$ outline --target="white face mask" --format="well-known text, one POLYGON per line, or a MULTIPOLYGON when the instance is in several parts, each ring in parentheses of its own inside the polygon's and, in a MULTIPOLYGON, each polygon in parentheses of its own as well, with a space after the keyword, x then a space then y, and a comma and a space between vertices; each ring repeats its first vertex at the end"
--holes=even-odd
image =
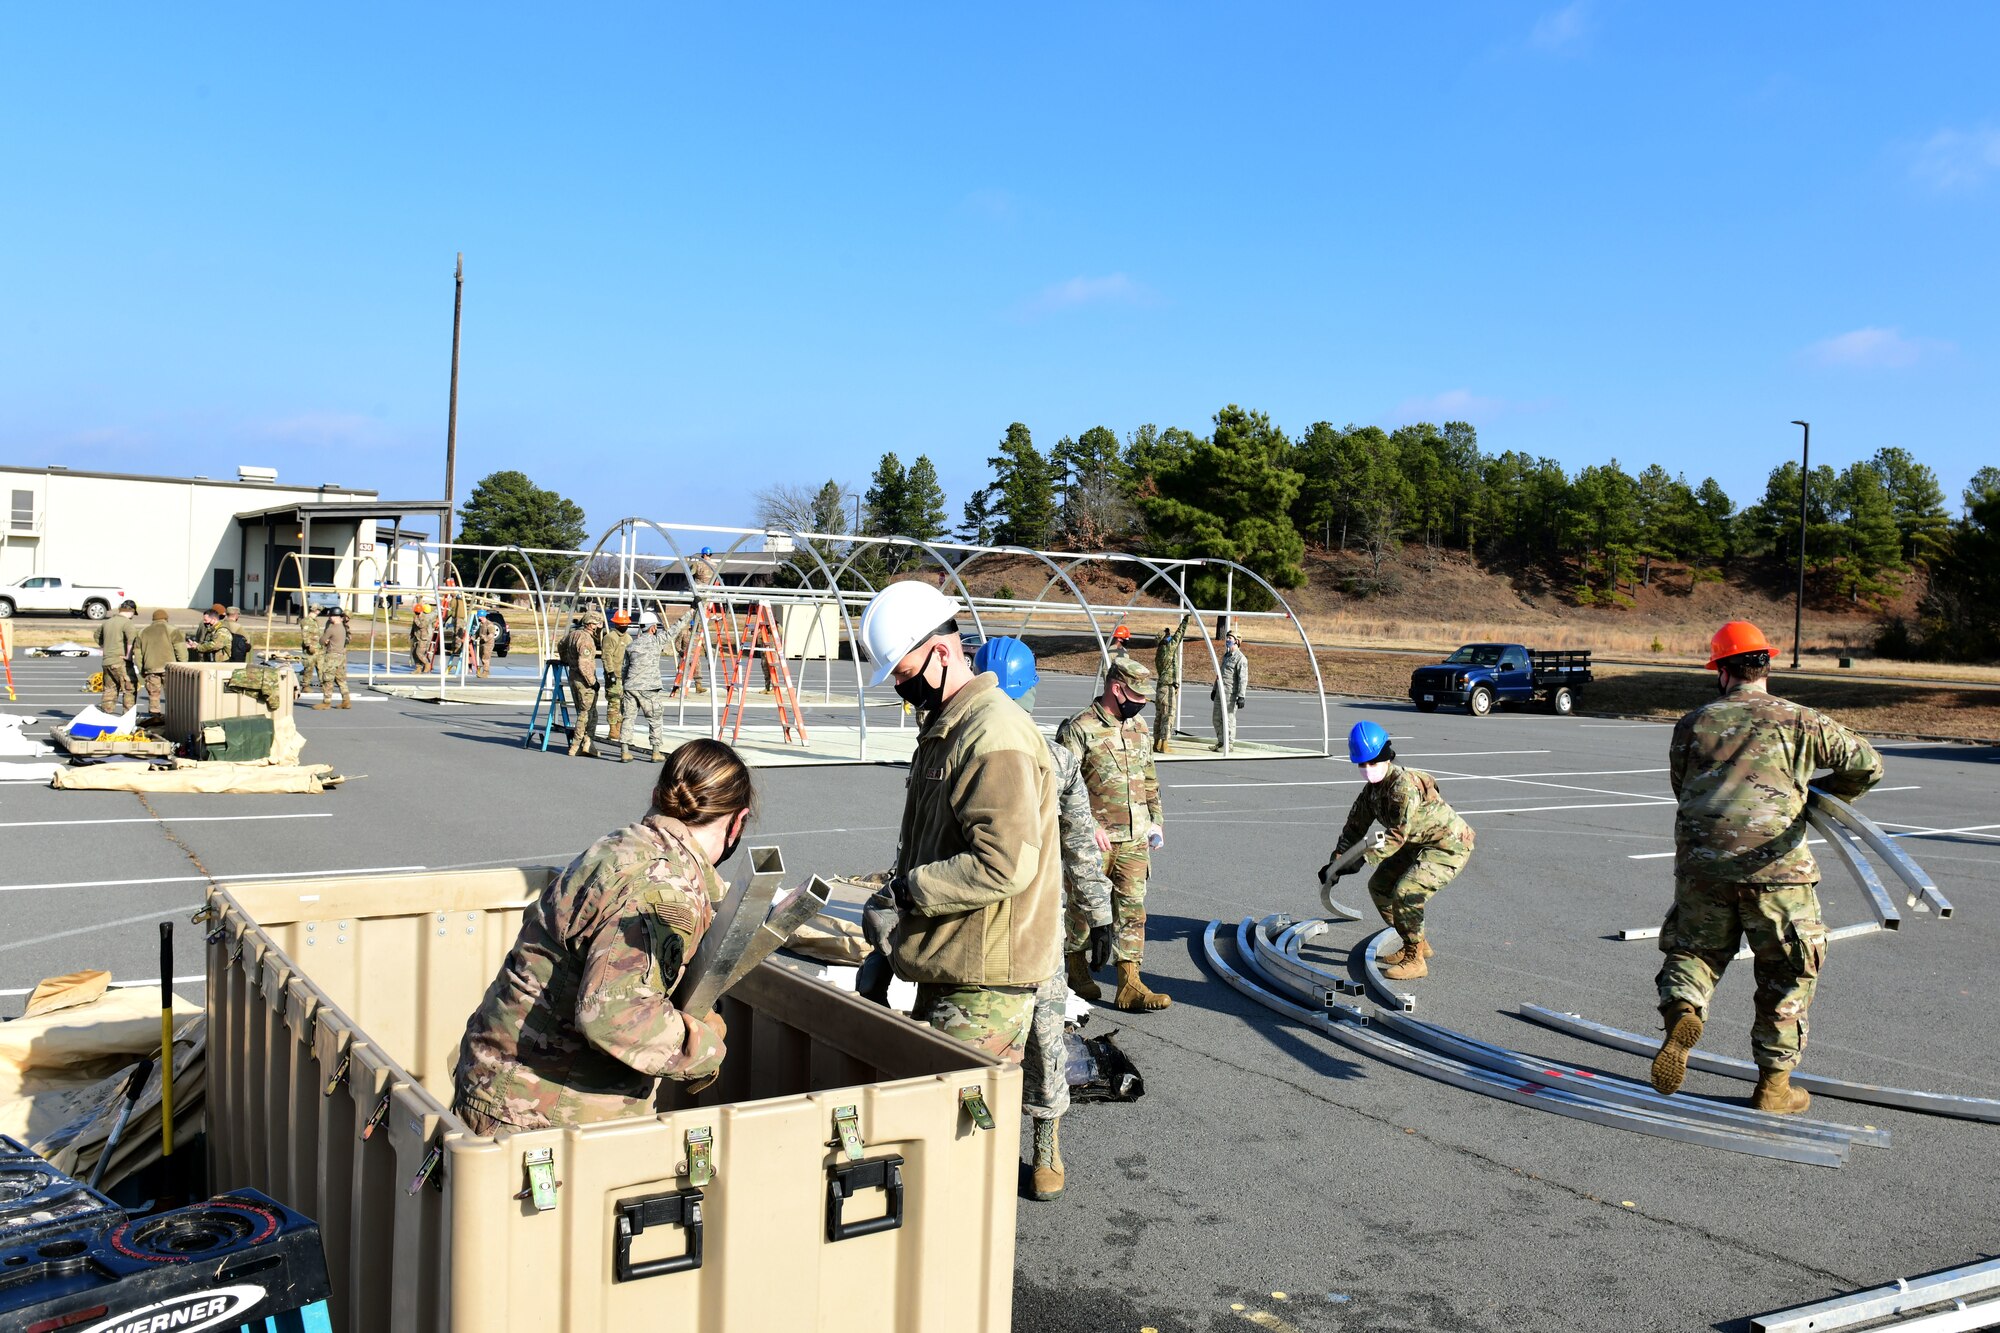
POLYGON ((1362 775, 1368 784, 1377 784, 1384 780, 1389 772, 1390 764, 1386 761, 1375 761, 1361 766, 1362 775))

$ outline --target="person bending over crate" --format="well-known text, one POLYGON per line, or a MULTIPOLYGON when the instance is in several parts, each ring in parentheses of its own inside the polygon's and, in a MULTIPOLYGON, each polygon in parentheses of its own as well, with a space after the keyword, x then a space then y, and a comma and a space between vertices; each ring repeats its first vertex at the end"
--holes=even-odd
POLYGON ((717 869, 740 844, 755 799, 749 771, 730 746, 704 737, 679 746, 668 758, 655 785, 650 810, 642 819, 597 841, 566 868, 526 910, 518 937, 466 1028, 454 1076, 454 1112, 478 1135, 559 1127, 651 1113, 660 1079, 678 1080, 697 1092, 713 1081, 725 1057, 726 1026, 719 1015, 697 1018, 677 1010, 670 999, 727 889, 717 869))

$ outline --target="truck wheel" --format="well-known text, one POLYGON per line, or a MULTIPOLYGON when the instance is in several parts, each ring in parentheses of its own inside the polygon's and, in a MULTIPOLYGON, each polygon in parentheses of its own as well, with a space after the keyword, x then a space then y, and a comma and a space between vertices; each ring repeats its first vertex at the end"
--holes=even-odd
POLYGON ((1559 716, 1568 716, 1574 711, 1574 698, 1571 690, 1566 687, 1559 687, 1550 694, 1550 707, 1552 712, 1559 716))
POLYGON ((109 603, 101 599, 90 599, 84 603, 83 612, 86 618, 95 621, 101 621, 107 619, 110 611, 109 603))
POLYGON ((1468 697, 1467 710, 1471 715, 1481 717, 1487 716, 1492 710, 1494 702, 1493 692, 1487 687, 1481 686, 1475 688, 1468 697))
POLYGON ((1433 700, 1431 701, 1415 701, 1415 709, 1421 713, 1434 713, 1439 705, 1433 700))
POLYGON ((0 620, 14 617, 16 609, 15 604, 11 599, 0 598, 0 620))

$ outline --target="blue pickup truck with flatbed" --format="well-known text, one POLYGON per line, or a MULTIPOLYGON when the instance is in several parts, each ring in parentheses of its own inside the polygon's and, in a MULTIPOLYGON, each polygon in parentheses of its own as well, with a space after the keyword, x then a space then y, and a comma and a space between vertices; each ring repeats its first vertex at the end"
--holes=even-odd
POLYGON ((1534 651, 1516 643, 1475 643, 1461 646, 1440 663, 1418 668, 1412 675, 1408 694, 1419 712, 1434 712, 1441 704, 1462 707, 1475 716, 1485 716, 1501 703, 1540 703, 1559 716, 1573 712, 1579 691, 1594 679, 1589 650, 1534 651))

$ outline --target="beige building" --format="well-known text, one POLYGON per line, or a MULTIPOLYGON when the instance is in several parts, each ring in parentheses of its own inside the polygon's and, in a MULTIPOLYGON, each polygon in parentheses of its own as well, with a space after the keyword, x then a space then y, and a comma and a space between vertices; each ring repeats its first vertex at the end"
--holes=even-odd
MULTIPOLYGON (((143 607, 202 607, 216 601, 260 612, 275 598, 280 611, 291 610, 301 554, 313 586, 367 589, 381 581, 393 556, 376 532, 396 530, 404 518, 437 517, 446 509, 442 501, 382 502, 374 490, 280 484, 273 469, 242 467, 234 480, 194 477, 180 478, 0 465, 0 496, 8 503, 0 529, 0 585, 33 576, 59 576, 70 582, 121 586, 143 607)), ((348 598, 352 610, 371 611, 374 599, 362 594, 348 598)))

